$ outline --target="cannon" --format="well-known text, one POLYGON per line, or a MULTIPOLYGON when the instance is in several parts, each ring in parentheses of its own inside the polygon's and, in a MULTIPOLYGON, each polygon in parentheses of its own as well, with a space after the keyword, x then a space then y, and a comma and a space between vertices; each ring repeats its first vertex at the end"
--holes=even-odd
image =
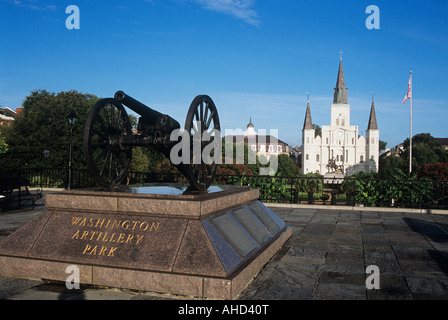
MULTIPOLYGON (((180 124, 174 119, 147 106, 121 91, 117 91, 113 98, 100 99, 92 108, 87 119, 84 132, 84 154, 88 170, 95 180, 101 185, 111 189, 121 184, 128 175, 129 166, 132 158, 132 147, 155 145, 169 158, 171 150, 178 141, 171 141, 170 137, 174 130, 180 129, 180 124), (125 106, 139 115, 137 130, 133 131, 125 106)), ((199 95, 194 98, 187 113, 184 129, 189 136, 191 151, 193 147, 193 137, 200 136, 215 129, 220 131, 220 123, 217 109, 212 99, 206 95, 199 95)), ((206 162, 201 159, 200 163, 195 159, 193 159, 194 153, 190 151, 190 161, 175 165, 187 179, 190 185, 189 190, 204 192, 213 183, 218 163, 208 161, 206 162)), ((208 144, 213 142, 213 136, 209 142, 200 142, 201 153, 208 144)))

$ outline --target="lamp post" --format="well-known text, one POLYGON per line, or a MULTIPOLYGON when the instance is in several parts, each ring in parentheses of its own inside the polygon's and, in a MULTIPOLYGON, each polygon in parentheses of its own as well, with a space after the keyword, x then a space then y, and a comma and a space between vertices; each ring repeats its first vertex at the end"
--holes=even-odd
POLYGON ((72 162, 71 164, 72 156, 72 140, 73 130, 73 126, 76 120, 76 115, 72 109, 67 117, 68 122, 70 126, 70 137, 69 156, 68 175, 68 182, 67 189, 70 189, 71 187, 72 167, 72 162))
POLYGON ((48 187, 48 169, 47 160, 48 160, 50 155, 50 151, 48 150, 44 150, 43 152, 43 156, 45 160, 45 187, 48 187))

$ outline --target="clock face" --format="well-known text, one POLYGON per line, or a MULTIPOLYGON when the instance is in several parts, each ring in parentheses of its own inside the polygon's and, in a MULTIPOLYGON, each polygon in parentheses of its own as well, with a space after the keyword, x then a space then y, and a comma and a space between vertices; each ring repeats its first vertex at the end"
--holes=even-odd
POLYGON ((340 139, 343 135, 343 132, 341 131, 340 130, 337 134, 337 135, 340 139))

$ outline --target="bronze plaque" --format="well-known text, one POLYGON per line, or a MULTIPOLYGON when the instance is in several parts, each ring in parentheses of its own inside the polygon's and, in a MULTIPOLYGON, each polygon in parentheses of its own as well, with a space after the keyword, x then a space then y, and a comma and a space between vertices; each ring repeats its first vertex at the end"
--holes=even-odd
POLYGON ((242 257, 246 256, 255 249, 257 248, 258 244, 252 237, 238 222, 231 214, 230 212, 217 216, 211 219, 212 223, 230 244, 238 253, 242 257))
POLYGON ((238 220, 249 232, 256 240, 260 244, 262 244, 268 240, 272 235, 272 234, 260 221, 252 212, 247 209, 247 207, 243 207, 233 211, 233 214, 238 220))
POLYGON ((271 233, 275 233, 281 229, 281 226, 268 211, 269 209, 265 207, 259 206, 261 205, 257 202, 250 205, 249 206, 250 209, 264 225, 268 228, 271 233))

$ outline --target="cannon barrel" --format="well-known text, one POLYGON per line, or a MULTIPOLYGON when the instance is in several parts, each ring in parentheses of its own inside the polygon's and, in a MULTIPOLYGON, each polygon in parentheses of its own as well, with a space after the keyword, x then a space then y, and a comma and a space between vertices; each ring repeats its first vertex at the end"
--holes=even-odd
POLYGON ((114 96, 115 99, 141 116, 146 119, 144 121, 154 124, 156 123, 158 119, 164 116, 163 114, 155 110, 154 110, 121 91, 117 91, 114 96))
POLYGON ((161 113, 147 106, 121 91, 117 91, 114 96, 115 100, 123 104, 141 116, 145 125, 149 125, 161 130, 165 133, 171 133, 175 129, 180 128, 180 124, 174 119, 167 115, 161 113))

